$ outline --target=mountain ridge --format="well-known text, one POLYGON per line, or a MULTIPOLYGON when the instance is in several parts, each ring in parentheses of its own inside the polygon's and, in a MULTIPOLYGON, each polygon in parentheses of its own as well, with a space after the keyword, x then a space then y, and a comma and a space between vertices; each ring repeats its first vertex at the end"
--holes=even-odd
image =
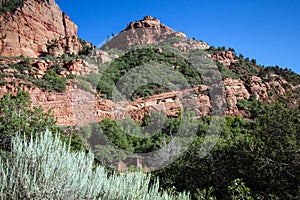
MULTIPOLYGON (((102 73, 102 68, 84 60, 91 58, 95 62, 100 61, 101 65, 111 66, 121 59, 125 63, 131 59, 139 59, 145 54, 139 54, 144 51, 146 56, 150 53, 155 57, 165 60, 169 56, 168 47, 184 54, 195 51, 201 51, 205 58, 216 65, 222 74, 227 104, 226 115, 249 117, 246 104, 253 99, 269 103, 279 96, 285 96, 289 93, 294 93, 299 87, 300 83, 290 81, 298 80, 296 75, 291 77, 289 82, 282 78, 284 71, 276 70, 267 71, 257 65, 255 61, 239 56, 231 49, 209 47, 207 43, 193 39, 186 38, 185 34, 181 32, 175 32, 157 19, 147 15, 141 20, 132 22, 101 49, 95 49, 86 57, 76 56, 84 46, 80 42, 77 35, 77 26, 59 9, 54 0, 51 0, 47 3, 34 0, 25 0, 22 8, 16 8, 12 13, 7 12, 0 16, 1 31, 2 36, 11 32, 16 22, 13 18, 21 19, 18 28, 31 27, 25 24, 27 17, 39 24, 36 28, 33 23, 29 33, 43 33, 39 41, 32 45, 28 45, 34 38, 28 36, 27 40, 23 43, 24 38, 14 34, 2 40, 1 56, 17 56, 21 53, 27 57, 49 56, 36 59, 4 57, 0 59, 2 80, 0 86, 0 96, 9 93, 15 93, 20 87, 29 92, 34 106, 41 105, 45 110, 52 109, 52 113, 57 117, 59 125, 75 125, 79 123, 87 124, 90 122, 99 121, 107 117, 114 119, 129 117, 141 122, 145 115, 162 109, 170 117, 177 117, 180 109, 182 109, 181 102, 176 99, 176 95, 171 95, 167 92, 148 97, 147 104, 139 98, 130 102, 126 105, 121 105, 97 95, 90 92, 99 87, 87 81, 94 74, 102 73), (36 18, 39 14, 48 14, 43 9, 50 10, 53 16, 58 16, 59 23, 55 24, 44 23, 36 18), (133 57, 126 57, 126 51, 135 52, 134 48, 139 49, 133 57), (116 115, 111 112, 121 107, 123 112, 116 115), (33 15, 28 11, 34 9, 41 12, 33 15), (35 50, 43 46, 42 53, 35 50), (8 40, 11 41, 11 47, 7 46, 8 40), (4 27, 3 23, 13 25, 4 27), (84 105, 81 109, 77 109, 79 105, 84 105), (50 38, 53 43, 48 46, 50 38), (118 56, 115 49, 120 53, 118 56), (82 99, 81 95, 87 97, 82 99)), ((207 85, 202 85, 200 89, 195 88, 193 92, 198 93, 192 99, 197 115, 202 116, 209 113, 211 106, 211 100, 208 94, 207 85)), ((298 93, 294 99, 294 105, 299 102, 298 93)), ((86 42, 84 47, 90 47, 86 42)), ((175 61, 178 55, 174 55, 175 61)), ((169 66, 175 68, 178 66, 169 66)))

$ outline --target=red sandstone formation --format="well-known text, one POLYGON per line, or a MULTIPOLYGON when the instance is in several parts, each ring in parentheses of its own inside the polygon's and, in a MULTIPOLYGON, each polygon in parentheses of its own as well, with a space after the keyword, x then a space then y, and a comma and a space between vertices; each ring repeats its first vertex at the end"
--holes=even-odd
POLYGON ((77 27, 66 14, 62 12, 54 0, 45 1, 31 0, 24 0, 23 6, 10 13, 8 12, 0 15, 0 56, 18 56, 22 55, 26 57, 37 57, 49 54, 53 56, 58 56, 65 53, 70 54, 76 54, 81 47, 77 35, 77 27))

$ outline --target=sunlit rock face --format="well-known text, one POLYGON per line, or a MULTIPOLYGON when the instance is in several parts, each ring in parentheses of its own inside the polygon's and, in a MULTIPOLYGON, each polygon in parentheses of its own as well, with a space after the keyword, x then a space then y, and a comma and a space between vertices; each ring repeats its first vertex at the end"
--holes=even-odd
POLYGON ((54 0, 45 1, 31 0, 25 0, 22 7, 16 9, 12 12, 6 12, 0 16, 0 56, 18 56, 22 55, 26 57, 37 57, 49 54, 53 56, 58 56, 65 53, 70 54, 75 53, 76 55, 81 46, 77 36, 77 27, 65 13, 64 14, 54 0))
POLYGON ((135 22, 131 22, 126 28, 117 35, 107 42, 103 48, 103 49, 108 48, 116 48, 121 50, 125 50, 131 47, 138 45, 143 45, 152 44, 172 38, 176 37, 182 40, 176 44, 174 47, 178 48, 183 51, 186 51, 190 49, 206 49, 210 47, 206 43, 197 41, 187 41, 185 33, 181 32, 177 32, 165 25, 161 23, 159 19, 149 16, 145 16, 143 19, 135 22))

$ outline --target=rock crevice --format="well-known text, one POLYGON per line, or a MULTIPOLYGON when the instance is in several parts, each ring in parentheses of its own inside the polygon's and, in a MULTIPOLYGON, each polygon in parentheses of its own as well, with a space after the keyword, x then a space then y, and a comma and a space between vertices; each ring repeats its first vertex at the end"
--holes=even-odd
POLYGON ((62 20, 64 28, 65 36, 66 43, 65 50, 68 54, 69 51, 69 42, 68 38, 69 36, 68 35, 66 21, 66 13, 62 12, 62 20))

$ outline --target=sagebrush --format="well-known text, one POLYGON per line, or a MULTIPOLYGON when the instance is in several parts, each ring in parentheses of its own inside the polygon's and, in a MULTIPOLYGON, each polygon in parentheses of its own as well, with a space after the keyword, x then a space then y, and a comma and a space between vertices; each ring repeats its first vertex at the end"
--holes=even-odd
POLYGON ((150 176, 142 173, 127 173, 123 175, 115 174, 108 175, 105 171, 104 167, 98 166, 93 169, 93 163, 94 157, 92 153, 76 152, 71 152, 69 146, 62 143, 58 135, 53 135, 48 130, 38 138, 33 139, 33 137, 28 141, 21 136, 17 136, 12 139, 12 149, 11 156, 0 157, 0 199, 96 199, 167 199, 189 199, 189 195, 184 193, 176 195, 170 195, 166 192, 161 192, 158 181, 150 184, 150 176))

